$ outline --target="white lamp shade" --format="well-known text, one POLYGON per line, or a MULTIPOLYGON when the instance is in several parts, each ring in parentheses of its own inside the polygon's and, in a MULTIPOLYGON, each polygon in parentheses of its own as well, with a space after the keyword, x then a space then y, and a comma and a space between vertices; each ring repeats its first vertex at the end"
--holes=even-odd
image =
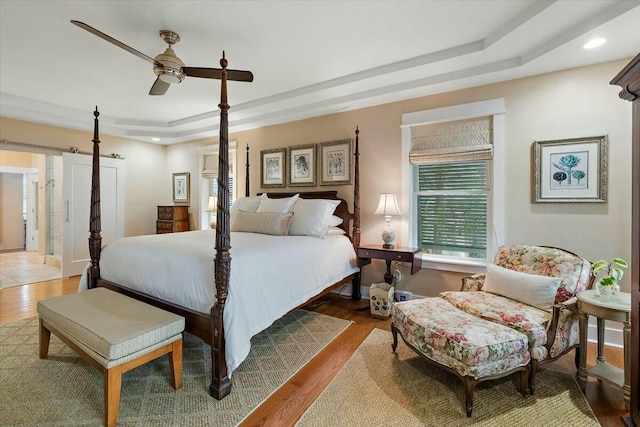
POLYGON ((217 197, 215 196, 209 196, 208 204, 206 210, 208 212, 213 212, 217 211, 217 197))
POLYGON ((400 216, 401 214, 400 210, 397 203, 396 195, 393 193, 381 193, 378 206, 374 214, 378 215, 393 216, 400 216))

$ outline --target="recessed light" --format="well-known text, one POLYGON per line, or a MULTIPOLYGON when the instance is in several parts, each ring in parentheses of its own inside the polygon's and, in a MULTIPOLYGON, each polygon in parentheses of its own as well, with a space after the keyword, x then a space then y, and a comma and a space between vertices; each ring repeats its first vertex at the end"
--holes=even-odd
POLYGON ((585 43, 583 46, 584 49, 592 49, 601 46, 606 43, 606 39, 602 38, 595 38, 585 43))
POLYGON ((151 138, 151 140, 156 142, 160 141, 160 138, 156 137, 152 137, 154 138, 151 138))

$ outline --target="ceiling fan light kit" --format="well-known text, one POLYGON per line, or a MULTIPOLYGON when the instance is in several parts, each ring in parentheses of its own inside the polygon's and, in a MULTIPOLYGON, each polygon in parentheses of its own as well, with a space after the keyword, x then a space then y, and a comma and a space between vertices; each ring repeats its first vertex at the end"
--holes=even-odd
MULTIPOLYGON (((187 67, 176 55, 171 46, 180 41, 180 36, 175 32, 168 30, 161 30, 159 33, 161 38, 169 45, 164 52, 153 58, 142 53, 136 50, 106 34, 80 21, 71 20, 71 23, 137 56, 142 59, 152 63, 154 72, 157 77, 150 90, 148 95, 164 95, 171 84, 176 84, 182 82, 186 76, 213 79, 221 79, 222 75, 222 69, 217 68, 187 67)), ((231 70, 227 70, 227 80, 244 81, 249 82, 253 81, 253 75, 250 71, 231 70)))

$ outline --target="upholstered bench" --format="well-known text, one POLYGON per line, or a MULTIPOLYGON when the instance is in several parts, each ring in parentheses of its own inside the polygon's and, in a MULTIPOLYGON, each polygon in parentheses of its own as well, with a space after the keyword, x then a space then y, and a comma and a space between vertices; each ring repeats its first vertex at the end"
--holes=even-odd
POLYGON ((526 396, 529 371, 530 354, 528 348, 528 340, 526 335, 502 325, 481 319, 458 309, 444 299, 436 297, 394 303, 391 310, 392 321, 391 328, 393 336, 393 352, 397 347, 397 337, 399 332, 407 345, 428 361, 457 376, 463 381, 465 388, 465 407, 467 416, 470 417, 473 409, 473 395, 476 384, 486 380, 500 378, 519 371, 521 393, 526 396))
POLYGON ((184 318, 130 298, 104 288, 97 288, 75 294, 66 295, 38 302, 37 308, 40 318, 40 332, 39 355, 42 360, 47 358, 51 331, 84 359, 104 374, 105 426, 116 426, 120 398, 122 374, 145 363, 168 353, 169 357, 173 387, 178 390, 182 385, 182 333, 184 329, 184 318))

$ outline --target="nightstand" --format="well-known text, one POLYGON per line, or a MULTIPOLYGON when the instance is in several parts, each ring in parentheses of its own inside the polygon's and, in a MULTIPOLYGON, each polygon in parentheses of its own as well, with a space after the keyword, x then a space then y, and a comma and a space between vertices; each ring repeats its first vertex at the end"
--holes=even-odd
POLYGON ((386 272, 384 278, 386 283, 391 284, 393 280, 393 276, 391 272, 391 265, 392 261, 398 261, 411 263, 411 274, 414 274, 421 269, 421 258, 414 256, 420 252, 419 248, 402 247, 398 246, 391 248, 385 248, 381 245, 362 245, 357 249, 358 265, 360 267, 370 264, 372 259, 378 259, 385 260, 386 264, 386 272))
POLYGON ((580 341, 580 357, 578 373, 578 382, 583 392, 586 390, 587 376, 592 376, 605 381, 622 389, 626 411, 630 408, 631 358, 631 293, 620 292, 614 297, 608 300, 604 299, 594 290, 587 290, 577 293, 577 302, 579 319, 580 341), (624 368, 620 369, 606 362, 604 356, 604 319, 623 323, 624 368), (596 316, 597 320, 597 358, 596 365, 590 368, 586 366, 587 357, 588 315, 596 316))

